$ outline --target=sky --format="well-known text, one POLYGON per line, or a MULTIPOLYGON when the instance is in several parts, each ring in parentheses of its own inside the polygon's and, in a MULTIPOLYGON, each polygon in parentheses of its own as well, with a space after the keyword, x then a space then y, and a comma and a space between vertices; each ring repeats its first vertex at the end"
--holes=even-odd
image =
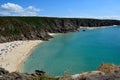
POLYGON ((120 19, 120 0, 0 0, 0 16, 40 16, 57 17, 73 17, 82 18, 80 17, 85 18, 105 18, 110 19, 108 18, 116 19, 120 19))

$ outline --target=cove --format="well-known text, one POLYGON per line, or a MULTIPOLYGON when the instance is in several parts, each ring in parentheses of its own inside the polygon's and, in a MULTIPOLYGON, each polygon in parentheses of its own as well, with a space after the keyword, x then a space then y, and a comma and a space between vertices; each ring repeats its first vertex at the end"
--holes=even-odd
POLYGON ((86 31, 83 31, 81 28, 79 32, 72 32, 58 35, 48 41, 44 42, 36 47, 34 51, 32 53, 26 60, 23 66, 22 67, 22 72, 34 72, 34 70, 42 70, 46 72, 46 74, 50 75, 57 76, 63 75, 66 70, 72 74, 74 74, 87 71, 92 71, 96 70, 99 65, 104 62, 105 63, 109 63, 120 64, 120 26, 116 26, 118 27, 101 28, 90 30, 86 29, 86 31))

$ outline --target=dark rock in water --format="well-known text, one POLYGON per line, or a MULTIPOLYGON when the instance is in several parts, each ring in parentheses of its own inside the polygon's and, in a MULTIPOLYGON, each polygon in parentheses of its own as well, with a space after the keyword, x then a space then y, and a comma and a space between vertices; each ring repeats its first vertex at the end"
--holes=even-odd
POLYGON ((35 69, 35 73, 38 75, 44 75, 46 73, 44 71, 36 70, 35 69))
POLYGON ((85 31, 87 30, 83 30, 81 31, 85 31))

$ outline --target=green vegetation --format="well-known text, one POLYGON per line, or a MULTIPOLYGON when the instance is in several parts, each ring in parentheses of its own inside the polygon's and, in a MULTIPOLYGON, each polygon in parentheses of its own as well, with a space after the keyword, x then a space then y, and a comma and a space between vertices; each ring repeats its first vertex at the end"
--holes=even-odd
POLYGON ((86 27, 86 26, 90 27, 97 26, 95 27, 101 26, 105 26, 120 25, 120 21, 114 20, 103 20, 93 19, 89 19, 81 18, 83 19, 75 18, 59 18, 43 17, 9 17, 11 16, 7 17, 2 17, 1 15, 0 20, 0 42, 4 42, 16 40, 31 40, 36 39, 49 40, 47 39, 51 38, 48 34, 48 32, 55 33, 64 33, 68 32, 75 31, 81 26, 86 27))

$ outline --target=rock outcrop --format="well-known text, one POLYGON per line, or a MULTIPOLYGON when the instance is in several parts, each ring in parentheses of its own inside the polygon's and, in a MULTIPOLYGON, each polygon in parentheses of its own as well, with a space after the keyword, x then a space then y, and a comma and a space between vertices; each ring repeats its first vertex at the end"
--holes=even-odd
POLYGON ((24 73, 14 72, 10 73, 4 69, 2 68, 0 68, 0 80, 39 80, 41 76, 45 76, 44 75, 45 74, 40 72, 42 71, 37 71, 37 73, 30 74, 24 73), (42 74, 42 75, 41 75, 41 74, 42 74))
POLYGON ((22 73, 16 72, 9 73, 9 72, 2 68, 0 68, 0 80, 120 80, 120 73, 119 66, 117 66, 113 64, 101 64, 98 69, 99 70, 101 71, 94 71, 82 73, 73 75, 68 75, 61 77, 55 77, 45 76, 45 72, 43 71, 36 70, 35 73, 30 74, 26 73, 22 73), (110 72, 107 71, 111 70, 110 71, 110 72), (116 71, 117 69, 117 73, 116 71))
POLYGON ((61 77, 61 80, 120 80, 120 66, 117 66, 113 64, 102 64, 98 67, 98 71, 85 72, 83 73, 77 74, 70 76, 65 76, 61 77))
POLYGON ((107 74, 112 74, 119 73, 120 71, 120 66, 117 66, 113 64, 103 64, 105 63, 101 64, 98 68, 98 70, 106 73, 107 74))

